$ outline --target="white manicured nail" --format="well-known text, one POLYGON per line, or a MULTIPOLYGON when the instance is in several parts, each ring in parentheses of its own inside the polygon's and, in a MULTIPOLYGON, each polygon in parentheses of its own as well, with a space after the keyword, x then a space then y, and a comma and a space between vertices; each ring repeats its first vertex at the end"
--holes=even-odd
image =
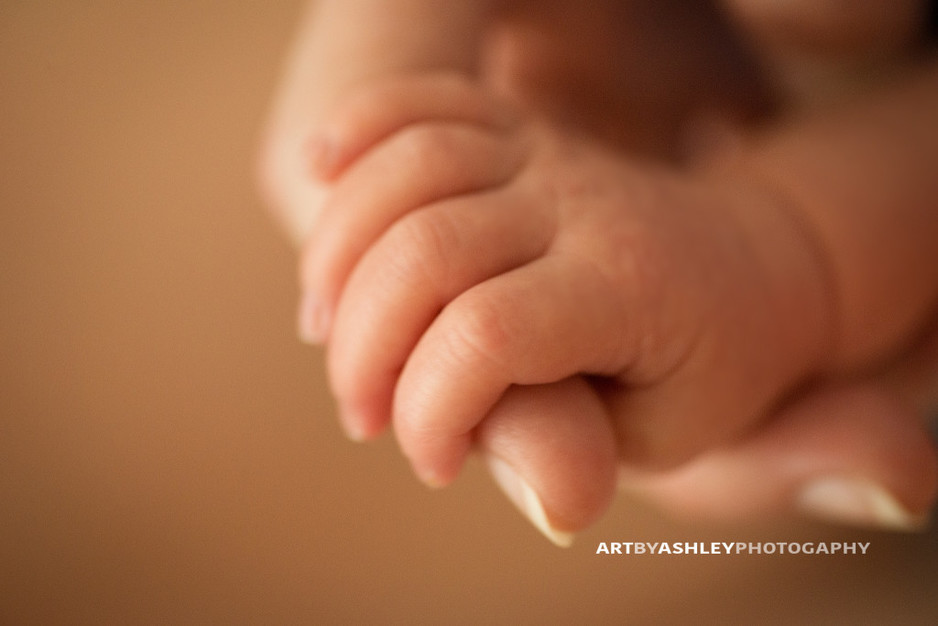
POLYGON ((829 521, 896 530, 908 531, 921 530, 926 523, 926 517, 912 514, 891 494, 880 486, 867 480, 841 477, 827 477, 810 482, 801 492, 798 499, 798 504, 803 511, 812 516, 829 521))
POLYGON ((512 467, 502 460, 490 455, 486 455, 485 460, 494 479, 504 493, 530 522, 545 536, 558 547, 569 547, 572 543, 575 536, 571 533, 560 531, 553 527, 547 517, 546 512, 538 495, 528 483, 522 479, 512 467))

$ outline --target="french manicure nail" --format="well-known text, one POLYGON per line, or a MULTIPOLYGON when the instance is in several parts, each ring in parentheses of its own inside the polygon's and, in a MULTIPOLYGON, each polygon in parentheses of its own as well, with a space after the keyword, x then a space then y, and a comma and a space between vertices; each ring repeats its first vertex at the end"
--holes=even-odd
POLYGON ((306 292, 301 295, 297 321, 298 334, 301 341, 306 344, 317 345, 324 343, 328 330, 328 318, 326 310, 322 303, 313 293, 306 292))
POLYGON ((825 477, 810 482, 799 494, 798 505, 806 513, 817 518, 835 522, 905 531, 921 530, 925 525, 927 520, 925 516, 912 514, 890 493, 880 486, 867 480, 842 477, 825 477))
POLYGON ((560 531, 553 527, 548 518, 540 498, 531 486, 519 476, 517 472, 508 464, 498 457, 486 455, 485 459, 489 469, 495 481, 504 493, 527 519, 546 537, 553 543, 560 547, 568 547, 572 545, 574 538, 572 533, 560 531))

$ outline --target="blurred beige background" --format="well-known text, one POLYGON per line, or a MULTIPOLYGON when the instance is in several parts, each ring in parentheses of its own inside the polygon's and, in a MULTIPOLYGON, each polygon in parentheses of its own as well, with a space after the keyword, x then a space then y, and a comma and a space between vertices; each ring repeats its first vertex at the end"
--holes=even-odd
POLYGON ((342 439, 324 386, 320 352, 302 348, 293 337, 294 259, 257 201, 251 171, 257 133, 300 2, 169 0, 158 2, 3 0, 0 4, 0 575, 0 624, 97 623, 659 623, 747 621, 764 622, 938 624, 938 535, 900 536, 813 527, 707 528, 670 521, 625 501, 566 552, 550 546, 513 511, 475 463, 452 489, 434 494, 417 485, 389 439, 361 448, 342 439), (604 557, 593 554, 599 541, 688 541, 695 540, 857 540, 873 542, 866 557, 604 557))

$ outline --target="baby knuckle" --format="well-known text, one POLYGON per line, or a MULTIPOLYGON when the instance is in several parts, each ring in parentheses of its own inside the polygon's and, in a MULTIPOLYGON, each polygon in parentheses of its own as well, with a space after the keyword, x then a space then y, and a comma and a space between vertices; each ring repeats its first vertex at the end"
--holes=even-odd
POLYGON ((628 312, 630 317, 634 316, 636 303, 648 306, 650 297, 658 285, 664 268, 662 264, 665 259, 655 250, 655 245, 638 229, 632 228, 624 229, 620 227, 606 233, 611 235, 604 242, 601 234, 590 233, 589 247, 575 247, 572 257, 584 266, 583 269, 606 285, 606 289, 612 299, 618 302, 624 313, 628 312))
POLYGON ((400 117, 406 109, 405 91, 397 83, 377 83, 379 84, 360 87, 344 100, 332 115, 333 135, 337 137, 352 136, 359 132, 362 127, 388 120, 400 117))
POLYGON ((499 367, 509 358, 520 332, 512 322, 512 317, 509 313, 510 305, 506 300, 490 296, 484 297, 477 296, 458 301, 448 339, 451 353, 458 362, 486 367, 499 367))
POLYGON ((626 282, 627 290, 633 297, 645 302, 653 303, 658 301, 661 289, 673 289, 678 278, 678 261, 694 252, 689 246, 667 233, 669 226, 661 224, 659 220, 645 216, 637 215, 632 219, 624 220, 617 226, 612 239, 616 244, 609 254, 609 264, 626 282))
POLYGON ((666 271, 667 256, 663 254, 654 240, 646 236, 631 241, 630 245, 624 246, 618 251, 613 264, 623 275, 629 283, 630 291, 640 300, 646 302, 653 302, 658 299, 654 296, 657 289, 662 285, 666 271))
POLYGON ((459 152, 456 148, 451 134, 440 125, 425 124, 413 127, 402 132, 401 140, 405 158, 415 167, 430 172, 437 172, 444 166, 452 162, 459 152))
POLYGON ((395 252, 389 256, 389 267, 396 275, 435 283, 443 279, 447 272, 448 262, 453 250, 458 247, 459 237, 450 221, 428 211, 419 211, 404 218, 391 227, 388 236, 387 247, 395 252))

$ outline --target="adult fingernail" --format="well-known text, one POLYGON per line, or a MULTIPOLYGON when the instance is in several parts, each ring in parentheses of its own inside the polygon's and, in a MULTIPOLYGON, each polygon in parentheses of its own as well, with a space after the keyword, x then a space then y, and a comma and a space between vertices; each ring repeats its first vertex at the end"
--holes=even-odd
POLYGON ((306 344, 317 345, 324 343, 328 332, 328 313, 320 299, 310 292, 306 292, 301 295, 297 321, 298 334, 301 341, 306 344))
POLYGON ((814 517, 829 521, 894 530, 907 531, 921 530, 927 523, 926 516, 913 514, 906 508, 888 491, 875 483, 862 479, 842 477, 824 477, 808 483, 798 496, 798 505, 806 513, 814 517))
POLYGON ((517 472, 510 465, 499 458, 491 455, 486 455, 485 459, 489 469, 495 481, 504 493, 528 520, 546 537, 553 543, 560 547, 568 547, 572 544, 574 537, 573 533, 563 532, 553 527, 548 518, 539 496, 529 484, 519 476, 517 472))

